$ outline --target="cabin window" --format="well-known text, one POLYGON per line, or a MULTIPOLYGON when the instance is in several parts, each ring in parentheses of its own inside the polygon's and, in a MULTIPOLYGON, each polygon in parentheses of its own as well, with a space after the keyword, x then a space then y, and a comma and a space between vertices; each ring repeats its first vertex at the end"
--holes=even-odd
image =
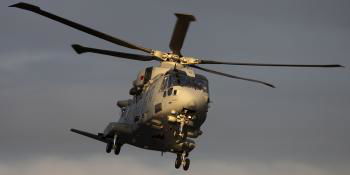
POLYGON ((172 94, 172 92, 173 88, 169 88, 171 89, 168 89, 168 96, 171 96, 172 94))

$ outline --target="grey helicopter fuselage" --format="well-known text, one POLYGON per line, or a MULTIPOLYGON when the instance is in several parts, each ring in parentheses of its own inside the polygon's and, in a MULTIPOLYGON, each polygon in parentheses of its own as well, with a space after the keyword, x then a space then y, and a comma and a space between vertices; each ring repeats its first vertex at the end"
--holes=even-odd
POLYGON ((134 97, 128 100, 118 101, 117 104, 121 109, 120 120, 116 123, 111 123, 105 130, 104 135, 112 137, 115 133, 119 134, 118 138, 122 144, 127 143, 142 148, 166 152, 171 152, 178 153, 184 151, 183 144, 187 144, 189 148, 188 152, 194 148, 194 142, 187 137, 194 138, 198 137, 203 132, 199 129, 205 120, 209 102, 208 83, 207 79, 203 76, 198 74, 194 74, 193 70, 183 65, 170 62, 162 62, 160 66, 147 68, 139 73, 129 93, 134 97), (181 129, 181 116, 185 116, 187 121, 181 129), (186 137, 181 137, 181 131, 186 137), (126 130, 121 129, 121 125, 126 130))

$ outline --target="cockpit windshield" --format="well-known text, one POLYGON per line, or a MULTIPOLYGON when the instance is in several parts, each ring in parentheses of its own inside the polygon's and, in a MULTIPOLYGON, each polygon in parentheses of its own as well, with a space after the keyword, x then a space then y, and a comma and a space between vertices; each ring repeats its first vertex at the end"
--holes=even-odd
POLYGON ((164 86, 165 88, 169 88, 175 86, 182 86, 189 87, 205 91, 206 92, 208 92, 208 83, 207 79, 203 76, 198 74, 196 74, 196 77, 190 77, 185 74, 186 73, 180 72, 175 72, 177 73, 172 73, 167 75, 164 80, 164 86))

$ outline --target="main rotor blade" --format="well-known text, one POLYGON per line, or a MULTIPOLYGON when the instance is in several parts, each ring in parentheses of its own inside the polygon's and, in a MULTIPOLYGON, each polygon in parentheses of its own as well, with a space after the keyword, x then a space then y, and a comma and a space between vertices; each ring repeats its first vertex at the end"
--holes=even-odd
POLYGON ((318 67, 329 68, 340 67, 344 67, 344 66, 337 64, 318 65, 308 65, 290 64, 274 64, 256 63, 250 63, 232 62, 224 62, 208 60, 200 60, 200 63, 198 64, 218 64, 233 65, 250 66, 265 66, 282 67, 318 67))
POLYGON ((245 78, 241 77, 228 74, 220 72, 205 68, 200 67, 196 65, 190 65, 191 67, 196 68, 200 70, 208 72, 219 75, 225 76, 231 78, 237 79, 244 80, 252 82, 254 82, 258 83, 263 84, 270 87, 275 88, 275 86, 269 83, 257 80, 245 78))
POLYGON ((173 53, 178 55, 181 56, 181 51, 183 44, 188 28, 191 21, 195 21, 196 20, 194 16, 193 15, 183 14, 175 14, 177 18, 177 20, 172 36, 169 46, 173 53))
POLYGON ((30 11, 38 14, 53 20, 69 26, 76 29, 94 36, 99 38, 113 43, 122 46, 132 49, 134 49, 149 53, 152 53, 153 50, 139 46, 111 36, 93 29, 63 18, 50 13, 42 10, 41 11, 40 7, 30 4, 21 2, 10 6, 8 7, 14 7, 30 11))
POLYGON ((152 56, 148 56, 133 54, 121 52, 112 51, 99 49, 86 47, 79 45, 76 44, 72 45, 73 49, 79 54, 90 52, 90 53, 94 53, 106 55, 117 57, 134 60, 143 61, 147 61, 158 60, 157 58, 152 56))

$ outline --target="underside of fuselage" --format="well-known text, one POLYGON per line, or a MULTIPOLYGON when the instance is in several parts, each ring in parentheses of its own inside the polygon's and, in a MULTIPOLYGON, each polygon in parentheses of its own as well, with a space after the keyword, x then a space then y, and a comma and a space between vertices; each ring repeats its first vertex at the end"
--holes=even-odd
POLYGON ((146 149, 164 152, 168 152, 179 153, 183 151, 183 150, 182 146, 184 142, 191 143, 194 145, 194 141, 190 139, 186 138, 186 140, 181 140, 176 134, 175 128, 173 126, 169 125, 163 125, 163 129, 157 129, 147 126, 143 126, 138 129, 127 141, 128 144, 141 148, 146 149))
MULTIPOLYGON (((191 122, 181 128, 181 123, 174 121, 170 121, 175 118, 180 120, 185 118, 177 118, 176 114, 171 113, 171 110, 167 115, 163 115, 155 117, 148 121, 140 123, 136 125, 128 124, 114 123, 116 124, 110 124, 105 131, 105 136, 112 138, 115 134, 119 135, 120 139, 123 144, 128 144, 144 149, 166 152, 180 153, 187 149, 186 152, 190 152, 194 147, 194 142, 191 138, 196 138, 202 134, 200 127, 204 121, 206 117, 206 113, 203 113, 197 117, 198 121, 196 125, 193 124, 196 122, 188 121, 191 122), (115 126, 117 125, 121 125, 123 127, 115 126), (183 135, 180 134, 182 131, 183 135), (126 129, 125 127, 130 128, 126 129), (112 128, 114 129, 107 129, 112 128)), ((194 117, 196 113, 190 113, 187 115, 191 115, 194 117)))

